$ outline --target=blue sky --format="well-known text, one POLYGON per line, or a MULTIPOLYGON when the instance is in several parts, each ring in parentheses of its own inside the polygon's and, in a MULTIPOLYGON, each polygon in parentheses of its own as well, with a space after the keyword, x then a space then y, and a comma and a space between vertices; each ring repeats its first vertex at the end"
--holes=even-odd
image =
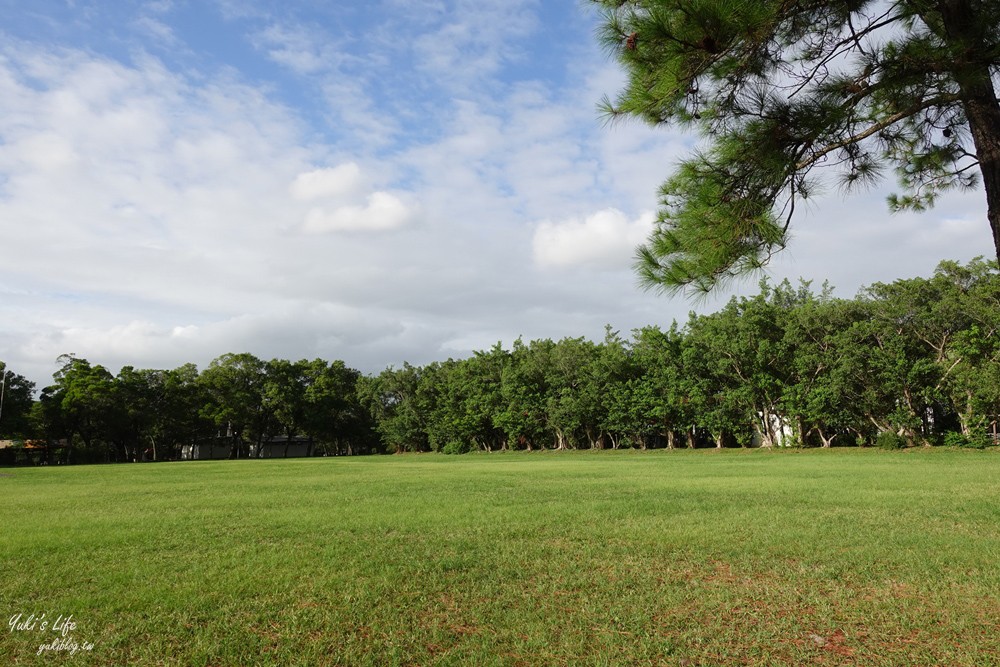
MULTIPOLYGON (((389 0, 364 3, 337 2, 0 0, 0 225, 0 360, 43 385, 49 380, 59 353, 74 353, 106 366, 171 367, 244 350, 269 358, 337 358, 364 371, 462 356, 516 337, 602 336, 605 323, 621 331, 686 318, 689 310, 715 310, 731 293, 696 302, 641 293, 629 268, 634 247, 649 233, 658 186, 694 139, 639 124, 603 125, 596 102, 621 84, 621 74, 594 42, 595 15, 587 3, 573 0, 389 0)), ((890 216, 883 203, 887 188, 844 199, 833 189, 796 220, 792 245, 770 268, 771 278, 830 280, 844 297, 872 282, 930 273, 938 261, 988 254, 991 246, 980 193, 949 195, 930 214, 890 216)))

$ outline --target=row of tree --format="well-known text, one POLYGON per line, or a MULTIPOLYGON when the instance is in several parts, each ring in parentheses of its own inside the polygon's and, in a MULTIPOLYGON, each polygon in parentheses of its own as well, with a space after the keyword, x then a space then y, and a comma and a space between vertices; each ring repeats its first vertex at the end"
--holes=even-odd
POLYGON ((803 286, 763 284, 757 296, 734 299, 716 314, 691 316, 685 327, 643 327, 628 342, 610 329, 601 344, 578 338, 516 342, 509 352, 498 345, 464 360, 387 370, 365 382, 363 402, 371 407, 382 443, 391 450, 438 450, 459 452, 471 449, 636 447, 872 444, 884 433, 896 444, 985 443, 995 434, 1000 413, 1000 279, 995 262, 976 260, 965 266, 943 262, 933 276, 874 285, 852 300, 834 298, 827 287, 817 294, 803 286))
POLYGON ((509 351, 499 344, 464 359, 388 369, 367 377, 340 362, 260 360, 249 354, 225 354, 200 372, 190 364, 171 371, 122 369, 118 375, 74 356, 63 356, 54 383, 32 402, 30 382, 5 371, 7 394, 0 430, 49 439, 65 438, 110 460, 137 460, 147 450, 157 458, 173 458, 183 444, 215 439, 232 443, 232 457, 247 456, 259 442, 277 435, 307 437, 331 454, 410 451, 459 452, 506 449, 873 444, 880 439, 901 444, 986 444, 996 437, 1000 408, 1000 273, 995 262, 975 260, 966 265, 944 261, 933 276, 873 285, 852 299, 835 298, 826 286, 817 294, 806 284, 762 284, 757 296, 734 298, 716 314, 691 315, 686 325, 637 329, 628 341, 609 328, 602 343, 581 339, 515 341, 509 351))
POLYGON ((0 435, 71 444, 77 460, 131 461, 179 458, 183 446, 199 443, 226 443, 232 458, 246 457, 274 436, 303 437, 316 444, 316 453, 341 454, 369 453, 379 449, 369 415, 358 399, 359 372, 345 366, 344 362, 263 360, 247 353, 222 355, 201 372, 191 363, 172 370, 135 369, 126 365, 116 376, 103 367, 69 354, 59 358, 60 368, 54 375, 54 384, 43 389, 36 401, 31 401, 32 384, 20 376, 7 372, 10 384, 19 388, 18 401, 5 407, 0 435))

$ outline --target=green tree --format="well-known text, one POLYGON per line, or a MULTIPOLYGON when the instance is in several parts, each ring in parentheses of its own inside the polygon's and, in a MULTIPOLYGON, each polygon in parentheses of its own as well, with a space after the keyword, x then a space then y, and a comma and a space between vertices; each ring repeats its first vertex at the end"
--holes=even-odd
MULTIPOLYGON (((685 383, 691 410, 695 422, 694 426, 710 433, 716 447, 721 448, 734 437, 745 445, 754 421, 741 397, 740 380, 734 372, 731 360, 725 357, 729 324, 723 320, 732 317, 732 313, 718 314, 703 316, 692 316, 687 326, 687 334, 682 351, 682 363, 689 380, 685 383)), ((694 444, 696 435, 693 429, 689 441, 694 444)))
POLYGON ((35 384, 24 377, 10 370, 4 362, 0 361, 0 438, 23 438, 29 433, 31 426, 31 417, 35 384))
POLYGON ((510 363, 503 369, 500 386, 501 407, 494 418, 494 424, 507 434, 508 444, 513 448, 524 449, 547 448, 546 441, 552 441, 556 438, 549 425, 548 404, 550 393, 547 377, 550 353, 554 343, 550 340, 536 340, 527 345, 520 338, 514 341, 510 355, 510 363))
POLYGON ((358 393, 360 374, 357 370, 347 367, 343 361, 337 360, 330 363, 318 359, 309 363, 306 372, 310 379, 305 390, 306 409, 303 427, 306 434, 317 441, 329 446, 324 451, 338 455, 349 455, 370 452, 377 448, 377 440, 370 414, 361 403, 358 393))
POLYGON ((806 444, 814 433, 823 447, 830 447, 837 436, 852 431, 859 435, 857 425, 865 420, 857 410, 858 404, 849 399, 852 390, 851 375, 846 363, 851 357, 852 350, 844 347, 854 343, 854 339, 839 334, 848 330, 864 316, 856 301, 833 299, 828 287, 819 295, 808 295, 791 310, 785 329, 785 340, 793 354, 788 381, 782 397, 783 408, 794 422, 798 443, 806 444))
POLYGON ((119 412, 107 435, 134 459, 157 460, 177 458, 180 447, 211 434, 211 422, 199 413, 208 400, 203 387, 199 385, 197 368, 191 363, 173 370, 145 369, 137 370, 130 366, 124 366, 114 380, 114 396, 119 412))
POLYGON ((132 460, 141 459, 139 452, 150 449, 150 455, 155 458, 156 440, 154 434, 155 423, 161 413, 164 396, 162 371, 152 370, 136 370, 130 366, 124 366, 114 380, 114 398, 119 410, 119 416, 108 434, 126 454, 132 460))
MULTIPOLYGON (((315 379, 318 369, 312 368, 310 362, 306 360, 295 362, 278 359, 274 359, 264 364, 264 376, 262 388, 262 396, 265 410, 274 416, 274 422, 269 430, 281 430, 286 437, 284 455, 288 456, 288 449, 293 437, 300 435, 307 418, 308 405, 307 400, 307 391, 315 379)), ((319 361, 320 365, 325 367, 325 362, 319 361)))
POLYGON ((63 366, 53 374, 54 385, 43 390, 43 399, 50 426, 72 440, 78 436, 91 455, 102 456, 104 460, 126 461, 134 459, 134 452, 129 451, 123 441, 119 440, 115 448, 113 432, 119 428, 125 416, 124 409, 116 396, 114 376, 102 365, 93 365, 88 361, 70 354, 60 356, 56 361, 63 366))
MULTIPOLYGON (((977 259, 964 266, 952 261, 941 262, 932 277, 899 280, 887 285, 875 284, 868 291, 884 304, 883 310, 891 312, 906 338, 923 350, 926 362, 934 365, 933 382, 923 389, 929 400, 936 405, 947 403, 958 419, 960 431, 968 437, 972 428, 981 428, 989 413, 996 379, 994 367, 1000 352, 1000 278, 995 263, 977 259)), ((938 408, 938 420, 943 416, 938 408)))
POLYGON ((154 451, 154 459, 179 458, 181 446, 192 444, 210 435, 213 431, 213 422, 202 414, 203 408, 209 401, 205 386, 200 382, 198 369, 194 363, 188 363, 168 371, 154 371, 157 390, 156 414, 150 436, 154 451))
POLYGON ((590 445, 604 448, 606 440, 616 450, 623 445, 635 445, 646 447, 646 436, 649 430, 642 413, 643 400, 634 392, 635 382, 641 377, 641 370, 628 342, 622 339, 619 332, 606 325, 604 341, 597 347, 597 355, 591 364, 585 378, 584 391, 600 407, 597 422, 601 436, 590 445))
POLYGON ((55 384, 43 388, 39 393, 39 398, 32 406, 30 418, 32 436, 38 438, 43 438, 51 441, 71 437, 72 433, 61 407, 61 391, 55 384))
POLYGON ((942 369, 942 389, 947 396, 959 422, 959 431, 968 438, 992 425, 995 433, 1000 412, 1000 269, 996 263, 976 259, 963 266, 953 262, 941 262, 931 281, 945 285, 951 297, 946 300, 955 303, 955 308, 961 312, 964 327, 952 336, 944 353, 939 359, 942 369))
POLYGON ((594 343, 583 338, 564 338, 547 349, 548 355, 539 354, 538 361, 546 362, 543 371, 548 390, 546 404, 547 424, 554 434, 557 449, 579 448, 586 444, 593 449, 603 437, 601 425, 605 418, 606 409, 602 401, 597 372, 598 348, 594 343))
POLYGON ((422 374, 420 391, 424 399, 430 406, 428 433, 432 449, 449 453, 462 453, 478 449, 487 451, 505 446, 506 440, 503 432, 494 425, 493 416, 500 403, 500 385, 505 353, 498 344, 489 352, 478 352, 470 358, 458 361, 450 359, 443 363, 429 365, 422 374))
POLYGON ((427 406, 425 426, 429 446, 432 451, 444 451, 450 453, 463 453, 471 449, 473 435, 465 417, 464 398, 466 391, 460 371, 461 362, 449 358, 446 362, 433 362, 421 370, 416 394, 420 403, 427 406))
POLYGON ((983 180, 996 253, 1000 259, 1000 107, 993 85, 1000 66, 1000 4, 991 0, 808 0, 794 3, 783 0, 592 0, 604 10, 601 40, 627 69, 628 83, 615 101, 604 100, 608 117, 633 116, 655 125, 673 125, 697 131, 706 143, 663 184, 657 225, 636 265, 645 284, 659 288, 708 290, 725 278, 757 269, 787 243, 789 223, 798 203, 817 192, 819 167, 831 167, 844 187, 872 183, 889 167, 896 170, 903 193, 890 198, 890 208, 925 209, 944 189, 975 186, 978 171, 983 180))
POLYGON ((377 376, 364 378, 359 385, 359 396, 362 403, 368 409, 383 443, 390 452, 429 451, 430 447, 427 431, 429 410, 421 391, 421 377, 426 371, 405 362, 400 369, 387 368, 377 376))
POLYGON ((500 413, 503 404, 502 383, 505 370, 510 365, 510 353, 498 342, 488 350, 475 352, 473 356, 465 360, 462 366, 467 394, 464 402, 466 415, 473 433, 476 445, 483 450, 503 449, 508 443, 507 435, 496 423, 495 416, 500 413))
POLYGON ((845 390, 841 399, 853 405, 866 424, 857 424, 857 430, 864 434, 867 424, 874 426, 877 433, 891 432, 903 437, 910 443, 929 443, 927 418, 938 396, 934 389, 940 379, 940 369, 908 328, 909 313, 902 311, 893 300, 879 298, 877 285, 857 299, 860 316, 851 326, 836 334, 835 344, 845 355, 841 362, 843 371, 841 387, 845 390))
POLYGON ((675 323, 665 332, 653 325, 633 332, 632 357, 639 374, 629 385, 628 396, 625 400, 625 408, 634 411, 635 428, 641 428, 640 437, 652 432, 664 437, 668 449, 675 448, 677 433, 686 434, 688 447, 694 447, 693 427, 695 420, 690 399, 693 378, 685 371, 683 357, 685 335, 675 323))
POLYGON ((721 311, 709 318, 710 330, 714 334, 715 364, 718 372, 732 381, 726 390, 728 401, 744 413, 760 438, 760 445, 768 447, 783 443, 790 425, 788 417, 784 412, 782 399, 791 381, 794 351, 785 335, 790 311, 808 295, 808 286, 804 284, 800 290, 794 290, 786 280, 774 287, 762 280, 759 293, 753 297, 734 299, 721 311))
POLYGON ((207 399, 202 409, 202 416, 214 422, 220 436, 230 438, 231 449, 230 458, 236 458, 249 455, 250 443, 259 445, 272 428, 273 414, 264 400, 265 363, 250 353, 227 353, 216 359, 201 373, 199 380, 205 390, 207 399))

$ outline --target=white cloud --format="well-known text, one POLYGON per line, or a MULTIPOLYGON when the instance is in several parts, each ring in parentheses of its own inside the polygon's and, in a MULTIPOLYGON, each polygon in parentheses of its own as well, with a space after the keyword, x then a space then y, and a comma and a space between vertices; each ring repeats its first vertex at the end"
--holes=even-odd
POLYGON ((253 37, 257 47, 265 51, 270 59, 300 75, 309 75, 333 69, 339 60, 329 41, 324 39, 322 35, 299 26, 273 24, 253 37))
POLYGON ((32 167, 45 171, 52 171, 72 166, 78 162, 79 156, 70 143, 56 133, 50 132, 44 132, 24 137, 12 146, 7 154, 13 161, 20 161, 32 167))
POLYGON ((622 269, 630 264, 636 247, 645 241, 653 229, 654 213, 645 213, 635 220, 631 220, 621 211, 614 209, 605 209, 582 219, 576 218, 557 222, 543 221, 537 226, 533 240, 534 261, 541 267, 556 268, 583 266, 605 269, 622 269))
POLYGON ((143 8, 148 12, 160 14, 168 13, 174 9, 174 4, 173 0, 152 0, 145 3, 143 8))
POLYGON ((466 90, 470 85, 482 85, 484 78, 495 75, 503 64, 523 58, 526 54, 518 48, 516 40, 532 34, 540 25, 535 12, 535 3, 529 0, 458 0, 439 26, 424 32, 415 39, 413 48, 417 58, 417 67, 435 77, 438 85, 466 90))
POLYGON ((55 55, 22 47, 10 47, 0 63, 0 193, 0 217, 17 223, 18 232, 5 239, 0 278, 24 280, 37 290, 142 299, 148 303, 180 303, 227 309, 254 301, 244 290, 263 281, 254 264, 280 249, 283 229, 295 225, 296 212, 287 185, 314 160, 300 145, 294 118, 249 87, 221 78, 204 87, 165 71, 157 61, 145 60, 133 67, 72 52, 55 55))
POLYGON ((291 186, 290 190, 293 197, 299 201, 312 201, 320 199, 333 198, 356 195, 363 184, 363 180, 360 167, 355 162, 347 162, 331 168, 324 168, 302 173, 297 176, 291 186))
POLYGON ((387 231, 401 228, 413 218, 413 211, 398 197, 387 192, 378 191, 369 195, 365 206, 345 206, 329 211, 319 208, 314 208, 307 213, 304 229, 311 233, 336 232, 358 232, 387 231))
MULTIPOLYGON (((172 28, 164 22, 152 16, 143 16, 135 20, 135 27, 149 38, 166 47, 175 47, 179 44, 177 38, 172 28)), ((151 7, 147 7, 148 11, 155 12, 157 8, 151 7)), ((166 11, 170 8, 163 8, 162 11, 166 11)))
POLYGON ((365 196, 366 179, 357 163, 346 162, 334 167, 318 169, 301 173, 294 180, 290 188, 291 196, 297 201, 314 204, 306 213, 302 228, 306 233, 315 234, 333 232, 382 232, 398 229, 408 224, 414 216, 414 207, 405 203, 401 197, 386 191, 371 191, 365 196))

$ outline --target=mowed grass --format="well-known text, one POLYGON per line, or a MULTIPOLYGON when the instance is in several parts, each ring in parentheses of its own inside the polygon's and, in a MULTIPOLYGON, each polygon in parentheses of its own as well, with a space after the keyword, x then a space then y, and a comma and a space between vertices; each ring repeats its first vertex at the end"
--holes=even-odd
POLYGON ((1 469, 0 605, 7 625, 0 636, 0 664, 301 665, 1000 665, 1000 452, 816 450, 490 454, 452 457, 438 455, 1 469), (74 617, 67 638, 92 650, 37 650, 60 635, 50 628, 12 629, 7 620, 16 614, 74 617))

